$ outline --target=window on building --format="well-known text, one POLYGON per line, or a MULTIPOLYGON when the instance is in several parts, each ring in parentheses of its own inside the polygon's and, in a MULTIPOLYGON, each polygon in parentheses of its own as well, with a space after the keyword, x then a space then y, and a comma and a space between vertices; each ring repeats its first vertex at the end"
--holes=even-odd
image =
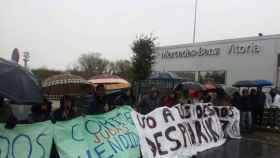
POLYGON ((181 78, 189 81, 195 81, 195 72, 193 71, 175 71, 172 73, 174 73, 181 78))
POLYGON ((200 83, 211 82, 213 82, 217 84, 226 84, 226 71, 222 70, 223 71, 199 71, 198 75, 198 79, 200 83))

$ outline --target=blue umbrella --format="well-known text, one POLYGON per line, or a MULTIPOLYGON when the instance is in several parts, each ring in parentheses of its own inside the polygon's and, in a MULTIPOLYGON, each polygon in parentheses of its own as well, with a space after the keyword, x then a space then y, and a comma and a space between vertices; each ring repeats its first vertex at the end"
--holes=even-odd
POLYGON ((272 86, 273 85, 272 81, 268 80, 255 80, 256 84, 260 87, 267 86, 272 86))
POLYGON ((174 73, 170 72, 169 72, 152 72, 150 76, 149 75, 148 79, 161 80, 170 80, 183 79, 179 77, 174 73))
POLYGON ((39 85, 39 83, 34 75, 26 69, 19 65, 15 63, 8 61, 4 59, 0 58, 0 96, 3 97, 8 98, 14 102, 16 104, 38 104, 43 102, 43 99, 41 89, 39 85))

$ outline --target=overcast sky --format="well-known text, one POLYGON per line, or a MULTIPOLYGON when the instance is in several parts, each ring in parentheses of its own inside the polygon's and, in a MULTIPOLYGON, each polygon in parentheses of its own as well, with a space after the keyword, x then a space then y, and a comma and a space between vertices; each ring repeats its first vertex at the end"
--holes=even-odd
MULTIPOLYGON (((101 52, 102 56, 110 60, 127 59, 131 56, 131 51, 130 47, 132 42, 138 33, 148 33, 153 32, 158 38, 159 45, 166 45, 188 43, 192 42, 193 21, 194 13, 194 0, 0 0, 0 57, 9 58, 13 49, 17 47, 21 51, 29 51, 31 55, 30 67, 34 68, 41 67, 45 67, 59 69, 66 69, 68 65, 75 62, 81 54, 89 52, 101 52)), ((260 32, 266 35, 280 33, 280 0, 198 0, 197 41, 207 41, 249 36, 253 36, 260 32)))

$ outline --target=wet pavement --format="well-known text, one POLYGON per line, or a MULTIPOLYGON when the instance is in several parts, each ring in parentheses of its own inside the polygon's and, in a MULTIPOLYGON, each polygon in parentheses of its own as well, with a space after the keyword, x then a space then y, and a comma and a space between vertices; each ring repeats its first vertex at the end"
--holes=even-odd
POLYGON ((280 138, 280 134, 273 134, 261 133, 260 132, 250 135, 248 135, 242 139, 238 140, 229 140, 222 146, 215 148, 199 153, 197 157, 195 158, 280 158, 280 143, 276 139, 280 138))

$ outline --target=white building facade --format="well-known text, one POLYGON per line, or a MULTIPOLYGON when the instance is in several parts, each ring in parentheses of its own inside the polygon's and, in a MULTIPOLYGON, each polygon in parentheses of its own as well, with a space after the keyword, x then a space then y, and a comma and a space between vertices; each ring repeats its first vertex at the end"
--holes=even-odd
POLYGON ((205 42, 191 44, 187 44, 157 47, 155 50, 157 54, 155 62, 153 66, 153 71, 168 71, 173 72, 186 79, 191 80, 202 81, 210 80, 222 85, 231 85, 237 81, 244 80, 249 80, 264 79, 273 81, 274 85, 279 85, 279 69, 280 39, 280 34, 278 35, 273 35, 242 38, 205 42))

